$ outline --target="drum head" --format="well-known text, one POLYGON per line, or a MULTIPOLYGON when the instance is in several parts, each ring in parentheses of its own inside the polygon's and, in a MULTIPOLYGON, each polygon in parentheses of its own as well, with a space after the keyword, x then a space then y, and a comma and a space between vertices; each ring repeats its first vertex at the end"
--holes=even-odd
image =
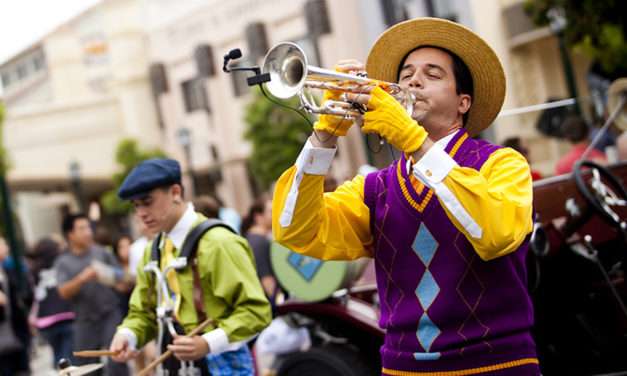
POLYGON ((277 243, 273 243, 271 247, 271 261, 273 270, 280 285, 285 290, 293 297, 306 301, 320 301, 326 299, 339 289, 346 287, 347 283, 354 277, 349 270, 349 262, 343 261, 324 261, 295 253, 288 249, 277 243))

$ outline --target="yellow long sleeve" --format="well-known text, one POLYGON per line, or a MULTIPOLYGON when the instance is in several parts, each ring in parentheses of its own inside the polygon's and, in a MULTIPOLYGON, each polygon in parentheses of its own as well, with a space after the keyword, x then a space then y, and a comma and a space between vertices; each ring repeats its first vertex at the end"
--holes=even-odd
POLYGON ((370 212, 364 201, 364 176, 357 176, 351 181, 345 183, 330 193, 323 193, 323 186, 324 176, 305 174, 299 185, 299 192, 291 224, 285 228, 280 225, 279 220, 284 207, 289 190, 296 174, 296 167, 294 166, 283 173, 276 185, 273 201, 273 234, 275 240, 296 252, 321 259, 330 260, 348 260, 371 256, 372 238, 370 231, 370 212))
POLYGON ((532 183, 529 165, 522 155, 508 148, 503 148, 493 153, 483 165, 479 172, 473 169, 456 166, 451 170, 443 182, 482 229, 482 236, 477 239, 469 235, 444 205, 447 215, 453 222, 458 229, 464 233, 476 251, 483 260, 490 260, 507 254, 516 250, 530 232, 533 226, 532 211, 532 183))

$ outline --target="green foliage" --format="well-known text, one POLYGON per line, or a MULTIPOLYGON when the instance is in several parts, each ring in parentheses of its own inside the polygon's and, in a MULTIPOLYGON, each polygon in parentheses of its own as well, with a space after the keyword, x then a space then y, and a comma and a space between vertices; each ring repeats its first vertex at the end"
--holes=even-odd
POLYGON ((624 1, 620 0, 526 0, 525 7, 527 12, 537 25, 549 25, 548 11, 554 7, 563 8, 567 21, 567 25, 563 32, 566 43, 576 51, 583 53, 594 61, 599 63, 602 70, 609 76, 616 76, 615 72, 627 72, 627 11, 624 1))
POLYGON ((118 199, 117 192, 120 186, 126 177, 136 165, 143 161, 151 158, 166 157, 165 153, 159 149, 144 150, 140 150, 136 140, 132 139, 124 139, 118 144, 115 155, 115 159, 120 168, 112 177, 114 188, 104 193, 101 197, 101 203, 106 213, 113 215, 123 215, 129 213, 132 208, 131 203, 118 199))
MULTIPOLYGON (((266 189, 288 168, 293 165, 302 147, 311 131, 311 125, 295 112, 276 105, 263 96, 260 90, 256 90, 253 99, 246 109, 245 121, 248 125, 244 135, 245 139, 252 143, 252 152, 250 158, 250 165, 254 176, 262 188, 266 189)), ((298 107, 299 103, 296 98, 281 102, 291 107, 298 107)))

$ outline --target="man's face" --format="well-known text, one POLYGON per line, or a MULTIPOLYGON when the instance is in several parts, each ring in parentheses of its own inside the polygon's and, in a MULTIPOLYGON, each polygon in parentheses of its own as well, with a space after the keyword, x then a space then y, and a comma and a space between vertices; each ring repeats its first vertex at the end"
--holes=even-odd
POLYGON ((412 117, 420 124, 426 128, 429 133, 436 133, 453 128, 459 122, 459 127, 463 126, 462 116, 470 106, 470 96, 465 94, 457 94, 452 58, 449 54, 439 49, 425 47, 416 50, 409 54, 403 63, 399 75, 399 85, 415 94, 417 98, 412 117))
POLYGON ((92 244, 93 240, 93 235, 92 230, 90 224, 88 220, 84 218, 80 218, 76 220, 75 219, 73 228, 68 234, 68 240, 71 247, 76 249, 81 250, 88 248, 92 244))
POLYGON ((146 227, 150 233, 157 233, 163 231, 169 232, 179 219, 176 211, 177 205, 182 199, 180 195, 180 188, 177 184, 167 188, 157 188, 152 190, 144 197, 132 201, 137 215, 146 227))

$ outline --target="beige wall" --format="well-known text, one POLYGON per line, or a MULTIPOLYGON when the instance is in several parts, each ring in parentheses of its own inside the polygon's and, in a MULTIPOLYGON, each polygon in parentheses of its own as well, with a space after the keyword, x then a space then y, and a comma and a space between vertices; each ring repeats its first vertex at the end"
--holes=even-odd
MULTIPOLYGON (((138 139, 143 147, 153 147, 161 143, 161 135, 158 128, 148 75, 147 36, 144 14, 140 0, 104 0, 46 35, 37 45, 45 52, 47 68, 26 84, 8 88, 3 94, 7 109, 4 130, 4 139, 11 161, 8 181, 17 197, 22 192, 56 192, 69 190, 69 166, 72 161, 79 161, 84 189, 89 196, 97 198, 100 193, 111 187, 110 178, 117 169, 114 159, 115 148, 121 139, 130 137, 138 139)), ((27 235, 37 237, 53 231, 58 232, 58 223, 50 223, 46 226, 36 218, 38 211, 50 209, 39 204, 41 200, 34 193, 22 195, 19 199, 21 213, 29 231, 27 235)), ((12 64, 11 59, 0 67, 12 64)))
MULTIPOLYGON (((218 148, 224 181, 218 186, 218 193, 229 205, 235 207, 241 214, 246 211, 253 198, 244 163, 250 152, 250 146, 242 137, 245 129, 244 108, 251 99, 250 93, 236 98, 232 90, 231 76, 222 72, 222 55, 236 47, 240 47, 246 56, 247 48, 244 31, 248 23, 260 21, 265 24, 269 46, 282 41, 297 40, 306 37, 307 31, 303 12, 304 0, 278 0, 260 1, 241 0, 227 2, 215 1, 190 9, 188 4, 180 4, 179 8, 172 2, 165 2, 167 7, 160 7, 163 3, 147 3, 151 17, 150 57, 153 62, 162 62, 166 66, 170 90, 159 99, 166 127, 165 136, 172 139, 179 127, 188 127, 193 134, 192 155, 193 169, 199 174, 217 164, 210 155, 208 145, 213 144, 218 148), (205 81, 211 112, 198 111, 191 113, 185 112, 181 87, 183 81, 193 78, 197 74, 192 52, 200 43, 209 43, 213 48, 217 74, 205 81)), ((360 17, 364 6, 377 5, 377 1, 346 0, 326 2, 331 21, 332 33, 321 37, 319 41, 320 56, 324 67, 330 67, 340 58, 357 58, 365 60, 369 46, 365 30, 373 25, 360 17)), ((341 152, 333 167, 333 174, 340 179, 353 176, 360 165, 366 162, 361 134, 356 128, 350 138, 340 141, 341 152)), ((185 164, 182 147, 170 141, 167 151, 185 164)))

